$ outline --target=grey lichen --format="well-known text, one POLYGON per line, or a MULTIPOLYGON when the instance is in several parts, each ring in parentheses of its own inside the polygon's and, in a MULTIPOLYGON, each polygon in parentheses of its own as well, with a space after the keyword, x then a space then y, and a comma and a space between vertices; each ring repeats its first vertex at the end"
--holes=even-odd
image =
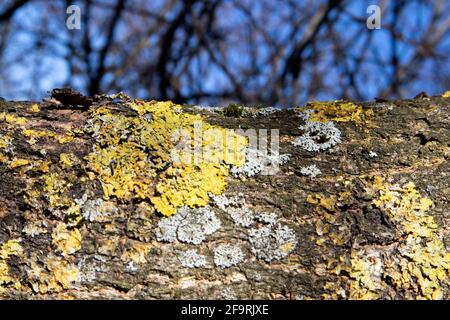
POLYGON ((257 258, 265 260, 266 262, 270 262, 274 260, 280 260, 288 256, 296 247, 296 236, 294 231, 287 226, 285 226, 278 224, 272 224, 254 228, 249 231, 249 241, 252 246, 252 251, 257 258))
POLYGON ((232 288, 228 287, 227 287, 222 290, 220 295, 222 299, 227 300, 237 300, 237 297, 234 290, 232 288))
POLYGON ((196 250, 192 249, 186 251, 178 253, 178 258, 182 266, 188 268, 198 268, 205 267, 206 265, 206 260, 205 256, 198 254, 196 250))
POLYGON ((135 267, 134 261, 129 261, 127 265, 126 263, 125 269, 127 272, 134 273, 138 271, 139 269, 136 265, 135 267))
POLYGON ((240 247, 229 244, 225 244, 217 247, 214 251, 214 262, 216 266, 222 269, 231 267, 236 265, 240 263, 244 260, 244 254, 240 247))
POLYGON ((310 121, 310 117, 314 110, 305 110, 297 114, 299 117, 305 121, 305 125, 298 127, 304 131, 303 135, 298 137, 292 141, 293 146, 298 146, 308 151, 315 152, 323 151, 333 147, 342 142, 341 137, 341 132, 335 125, 332 121, 323 122, 315 121, 310 121))
POLYGON ((105 202, 101 198, 90 200, 85 193, 81 199, 75 199, 75 203, 80 207, 81 213, 86 221, 92 222, 103 216, 116 213, 118 209, 114 207, 109 206, 105 206, 105 202))
POLYGON ((245 204, 245 199, 241 199, 240 197, 236 196, 216 195, 210 193, 211 198, 217 207, 226 212, 229 207, 237 207, 241 206, 245 204))
POLYGON ((336 127, 334 123, 330 121, 326 122, 313 122, 307 121, 305 125, 298 128, 304 130, 304 134, 296 138, 292 143, 293 145, 301 147, 306 150, 314 152, 323 151, 328 149, 342 142, 341 137, 341 131, 336 127))
POLYGON ((247 228, 253 225, 254 223, 259 222, 266 224, 275 224, 278 219, 276 213, 268 213, 266 212, 258 213, 247 207, 245 199, 238 196, 229 196, 221 195, 217 196, 213 195, 211 197, 216 206, 228 214, 235 224, 239 226, 247 228))
POLYGON ((266 116, 270 115, 278 111, 278 109, 274 107, 266 107, 264 108, 258 109, 257 114, 257 115, 266 116))
POLYGON ((94 282, 97 278, 99 274, 105 273, 109 272, 110 269, 107 264, 107 259, 101 255, 95 254, 97 255, 87 256, 83 257, 79 262, 77 266, 79 271, 79 277, 78 282, 83 283, 89 283, 94 282))
POLYGON ((196 208, 183 207, 178 209, 177 213, 170 217, 161 219, 158 224, 158 227, 156 231, 156 236, 158 241, 169 242, 173 242, 177 239, 182 242, 195 244, 199 244, 205 240, 207 236, 212 234, 222 226, 220 221, 210 207, 196 208))
POLYGON ((258 213, 255 217, 257 221, 258 221, 262 223, 269 224, 271 225, 276 224, 278 219, 276 214, 274 213, 258 213))
POLYGON ((314 164, 306 167, 302 167, 299 172, 303 175, 308 176, 312 178, 314 178, 322 173, 320 169, 317 167, 318 166, 314 164))
POLYGON ((255 213, 250 209, 245 206, 245 200, 238 197, 237 196, 229 197, 222 195, 217 196, 213 196, 212 198, 215 204, 222 210, 227 213, 236 225, 243 227, 247 227, 251 226, 254 222, 255 218, 255 213))
POLYGON ((371 150, 368 155, 369 155, 369 157, 373 158, 378 157, 378 154, 375 152, 371 150))
POLYGON ((254 176, 263 170, 263 163, 262 158, 260 154, 257 150, 248 148, 246 151, 246 160, 245 164, 239 167, 232 167, 229 172, 235 177, 241 177, 245 176, 250 177, 254 176))
POLYGON ((235 208, 231 210, 228 210, 228 213, 236 225, 243 227, 247 227, 251 226, 254 222, 254 212, 248 208, 243 207, 241 208, 235 208))
POLYGON ((268 174, 276 169, 280 166, 288 162, 290 158, 290 154, 280 154, 276 152, 270 150, 267 152, 263 152, 254 148, 246 148, 246 160, 243 166, 238 167, 234 167, 234 166, 230 169, 230 173, 235 177, 251 177, 256 175, 260 173, 268 174))
POLYGON ((310 109, 303 110, 305 109, 303 109, 302 111, 298 112, 297 113, 298 117, 299 117, 306 122, 309 121, 310 117, 314 112, 314 110, 310 109))
POLYGON ((85 193, 81 199, 75 199, 75 201, 80 207, 82 214, 85 219, 86 220, 91 222, 95 221, 98 217, 102 215, 101 208, 103 204, 103 200, 100 198, 93 200, 88 200, 87 196, 85 193))
POLYGON ((3 151, 7 153, 8 154, 14 154, 14 148, 15 148, 11 140, 11 139, 6 136, 2 134, 0 134, 0 139, 5 145, 6 146, 2 147, 3 151))
POLYGON ((28 236, 32 237, 32 238, 41 234, 47 233, 48 231, 48 225, 47 221, 43 220, 40 220, 36 221, 31 221, 26 223, 22 231, 22 232, 28 236))
POLYGON ((177 240, 177 231, 179 226, 181 222, 181 218, 180 215, 176 214, 175 215, 170 217, 161 219, 158 223, 158 226, 156 230, 156 237, 158 241, 165 242, 173 242, 177 240))

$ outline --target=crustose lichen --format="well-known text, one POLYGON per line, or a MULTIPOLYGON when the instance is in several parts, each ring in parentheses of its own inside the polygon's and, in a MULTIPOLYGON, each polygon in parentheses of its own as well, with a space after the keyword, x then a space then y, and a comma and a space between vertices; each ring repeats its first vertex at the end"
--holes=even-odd
POLYGON ((268 150, 268 152, 263 152, 254 148, 246 148, 245 153, 245 164, 238 166, 234 166, 230 169, 230 173, 235 177, 251 177, 256 175, 262 172, 268 174, 279 166, 284 164, 288 162, 290 158, 290 154, 280 154, 272 150, 268 150))
POLYGON ((285 258, 296 248, 296 236, 294 231, 287 226, 280 224, 275 213, 257 213, 246 207, 245 200, 237 196, 232 197, 228 197, 224 195, 219 196, 214 196, 213 199, 216 205, 230 216, 236 225, 247 228, 253 226, 248 232, 248 238, 252 251, 258 259, 262 259, 268 262, 285 258), (254 226, 258 222, 264 226, 254 226))
POLYGON ((220 228, 221 224, 220 220, 216 216, 214 212, 208 207, 194 209, 186 207, 178 208, 177 214, 173 216, 161 219, 158 224, 156 232, 157 241, 172 242, 177 241, 194 244, 199 244, 205 240, 207 236, 212 234, 220 228))
POLYGON ((270 262, 274 260, 280 260, 288 256, 291 251, 295 249, 296 245, 296 237, 294 231, 287 226, 283 226, 279 224, 270 224, 259 228, 255 227, 249 231, 249 241, 252 246, 252 251, 257 258, 265 260, 266 262, 270 262))
POLYGON ((188 268, 198 268, 205 267, 206 265, 206 260, 205 256, 198 254, 196 250, 192 249, 186 251, 178 253, 178 258, 182 266, 188 268))
POLYGON ((214 262, 216 266, 222 269, 231 267, 236 265, 240 263, 244 260, 244 254, 240 247, 229 244, 225 244, 217 247, 214 251, 214 262))
POLYGON ((321 170, 317 167, 318 166, 314 164, 306 167, 302 167, 300 171, 301 174, 305 176, 310 176, 308 177, 314 178, 319 175, 321 174, 321 170))
POLYGON ((307 121, 305 125, 298 127, 305 132, 303 135, 298 137, 292 142, 294 146, 299 146, 308 151, 317 152, 326 150, 336 145, 341 142, 341 131, 335 126, 333 122, 315 122, 307 121))

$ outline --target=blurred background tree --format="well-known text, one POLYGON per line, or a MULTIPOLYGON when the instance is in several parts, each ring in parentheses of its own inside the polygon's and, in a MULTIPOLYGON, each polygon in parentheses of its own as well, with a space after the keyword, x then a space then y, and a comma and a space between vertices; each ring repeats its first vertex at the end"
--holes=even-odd
POLYGON ((312 99, 341 99, 369 100, 375 97, 396 98, 410 98, 422 90, 435 95, 450 88, 450 0, 350 0, 346 1, 330 0, 82 0, 2 0, 0 4, 0 95, 8 99, 40 99, 53 87, 70 86, 87 94, 122 92, 141 98, 168 99, 183 103, 202 104, 223 104, 234 102, 253 104, 288 106, 298 105, 312 99), (366 25, 368 7, 371 3, 381 7, 381 29, 369 30, 366 25), (81 29, 68 30, 66 8, 77 4, 81 10, 81 29))

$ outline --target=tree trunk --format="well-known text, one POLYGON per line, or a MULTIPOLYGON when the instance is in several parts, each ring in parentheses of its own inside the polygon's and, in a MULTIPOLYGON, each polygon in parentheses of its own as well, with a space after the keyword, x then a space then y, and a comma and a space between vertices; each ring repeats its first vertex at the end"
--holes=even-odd
MULTIPOLYGON (((408 100, 353 104, 340 102, 309 104, 310 112, 291 109, 280 110, 232 107, 217 111, 185 106, 180 114, 201 114, 206 123, 229 129, 279 129, 280 154, 290 154, 289 160, 281 165, 277 173, 252 175, 245 170, 227 176, 223 197, 212 195, 206 210, 181 208, 183 204, 169 203, 179 211, 168 219, 160 214, 154 199, 163 193, 155 186, 169 182, 176 191, 178 180, 162 178, 171 162, 157 168, 159 149, 141 145, 134 139, 133 151, 122 156, 107 136, 123 147, 148 125, 160 120, 156 112, 145 113, 127 107, 134 101, 122 95, 87 98, 62 91, 41 103, 23 102, 0 102, 0 294, 3 299, 103 298, 108 299, 386 299, 449 298, 450 247, 449 178, 450 115, 449 98, 423 96, 408 100), (106 148, 118 155, 92 162, 106 148), (101 108, 118 121, 106 122, 101 108), (307 122, 323 124, 316 128, 307 128, 307 122), (213 219, 206 221, 206 212, 213 213, 213 219), (149 164, 156 168, 146 175, 149 164), (217 217, 221 225, 212 226, 217 217), (123 190, 113 183, 123 184, 123 190), (122 180, 130 176, 134 181, 122 180)), ((166 147, 162 137, 161 151, 166 147)), ((229 165, 221 164, 228 171, 229 165)))

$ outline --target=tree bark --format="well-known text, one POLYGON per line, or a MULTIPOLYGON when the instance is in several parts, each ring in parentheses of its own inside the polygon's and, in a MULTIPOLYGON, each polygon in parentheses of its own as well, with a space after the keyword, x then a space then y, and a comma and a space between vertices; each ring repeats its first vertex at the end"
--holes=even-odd
POLYGON ((82 106, 71 105, 70 97, 62 103, 50 98, 41 103, 25 102, 0 102, 0 297, 7 299, 99 298, 114 299, 375 299, 449 298, 450 241, 449 182, 450 98, 423 96, 408 100, 360 103, 364 112, 373 111, 370 117, 340 121, 333 115, 329 115, 341 133, 341 143, 328 150, 313 153, 293 144, 295 138, 304 135, 303 120, 293 108, 264 113, 250 107, 235 117, 228 117, 217 112, 184 106, 183 112, 202 115, 207 123, 230 129, 280 129, 280 153, 292 155, 276 174, 236 178, 229 175, 224 193, 228 197, 236 196, 254 213, 275 213, 279 226, 286 226, 295 233, 295 243, 283 249, 288 254, 269 262, 259 256, 250 239, 250 228, 264 227, 264 223, 257 222, 251 227, 236 225, 227 213, 211 202, 210 206, 221 222, 221 228, 198 245, 158 241, 155 231, 163 217, 155 211, 150 201, 135 199, 125 201, 112 197, 106 200, 98 177, 87 178, 86 157, 93 151, 94 137, 83 130, 92 116, 91 111, 100 106, 111 106, 119 114, 138 117, 109 96, 95 96, 82 106), (71 221, 70 204, 57 210, 50 206, 50 201, 83 201, 83 190, 88 190, 99 199, 115 207, 99 220, 85 215, 81 220, 71 221), (243 260, 231 267, 221 268, 214 263, 214 253, 218 246, 231 243, 243 252, 243 260), (198 268, 182 267, 179 253, 193 248, 206 259, 206 265, 198 268), (310 177, 303 168, 316 164, 322 174, 310 177), (47 181, 51 174, 59 174, 55 181, 47 181))

